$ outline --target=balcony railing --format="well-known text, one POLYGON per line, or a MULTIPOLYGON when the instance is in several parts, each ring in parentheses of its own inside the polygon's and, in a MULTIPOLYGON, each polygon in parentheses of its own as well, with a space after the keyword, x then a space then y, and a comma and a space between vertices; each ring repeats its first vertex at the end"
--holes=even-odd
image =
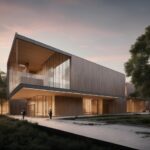
POLYGON ((17 71, 11 70, 10 71, 11 77, 9 81, 9 91, 11 92, 21 83, 34 85, 45 86, 60 88, 62 88, 69 89, 70 87, 69 81, 67 81, 64 79, 60 81, 58 75, 57 78, 51 77, 47 75, 34 74, 30 73, 17 71))
POLYGON ((24 83, 28 84, 37 85, 43 86, 44 84, 44 76, 42 75, 37 74, 33 74, 25 72, 23 72, 12 70, 10 68, 9 73, 9 77, 10 75, 9 80, 9 92, 12 92, 20 83, 24 83))
POLYGON ((42 75, 28 73, 20 72, 18 72, 18 73, 20 80, 19 82, 22 83, 30 84, 44 86, 44 76, 42 75))

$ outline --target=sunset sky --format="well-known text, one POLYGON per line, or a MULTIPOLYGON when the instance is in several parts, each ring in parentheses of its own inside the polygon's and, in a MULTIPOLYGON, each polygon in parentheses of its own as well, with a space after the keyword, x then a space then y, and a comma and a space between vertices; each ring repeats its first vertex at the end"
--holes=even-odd
POLYGON ((135 41, 137 37, 143 33, 145 28, 150 24, 150 0, 0 0, 0 69, 6 72, 6 65, 12 42, 15 32, 33 39, 55 47, 65 51, 87 59, 118 71, 124 73, 124 64, 128 59, 130 55, 129 50, 131 46, 135 41))

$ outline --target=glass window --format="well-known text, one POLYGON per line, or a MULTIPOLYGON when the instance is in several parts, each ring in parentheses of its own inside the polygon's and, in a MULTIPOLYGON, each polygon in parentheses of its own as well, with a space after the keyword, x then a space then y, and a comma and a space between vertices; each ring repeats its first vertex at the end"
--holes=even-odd
POLYGON ((46 69, 48 73, 44 73, 43 75, 48 76, 44 78, 47 80, 49 86, 51 87, 64 88, 69 89, 70 87, 70 58, 66 56, 61 54, 56 53, 52 55, 45 64, 47 66, 48 66, 46 69))

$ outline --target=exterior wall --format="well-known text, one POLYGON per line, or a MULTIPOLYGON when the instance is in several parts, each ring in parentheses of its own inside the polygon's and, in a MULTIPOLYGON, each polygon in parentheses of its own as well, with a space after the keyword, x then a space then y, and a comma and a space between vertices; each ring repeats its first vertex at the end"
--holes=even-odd
POLYGON ((112 105, 110 105, 113 109, 113 113, 126 113, 126 99, 124 98, 118 98, 120 99, 116 99, 112 105))
POLYGON ((96 99, 92 99, 94 100, 91 100, 91 102, 92 108, 91 106, 92 110, 92 114, 98 114, 98 108, 99 104, 98 101, 100 100, 96 99))
POLYGON ((68 116, 77 115, 81 115, 83 114, 82 103, 82 98, 72 97, 56 96, 55 99, 55 115, 58 116, 68 116))
POLYGON ((127 101, 127 112, 142 112, 146 111, 146 105, 145 101, 141 100, 136 100, 130 99, 128 100, 127 101))
POLYGON ((23 108, 27 113, 27 100, 11 100, 9 101, 10 109, 10 114, 15 115, 21 115, 21 112, 23 108))
POLYGON ((48 113, 49 109, 52 109, 53 116, 67 116, 78 115, 82 115, 83 113, 83 111, 82 98, 71 97, 57 96, 53 96, 39 95, 41 96, 37 96, 30 98, 32 99, 24 100, 11 100, 10 103, 10 113, 13 115, 21 115, 22 108, 26 110, 26 114, 27 116, 38 117, 48 117, 48 113))
POLYGON ((10 113, 9 112, 9 101, 4 99, 5 100, 0 100, 0 116, 2 113, 2 115, 10 113))
POLYGON ((10 113, 13 115, 20 115, 23 108, 24 110, 25 108, 26 114, 27 116, 38 117, 38 116, 41 117, 48 117, 48 113, 49 109, 52 109, 53 115, 55 115, 54 112, 54 101, 53 97, 55 96, 37 95, 39 96, 35 96, 27 100, 10 100, 10 113))
POLYGON ((121 113, 125 113, 126 111, 126 100, 122 99, 104 99, 100 98, 96 99, 88 98, 83 98, 83 108, 84 114, 96 115, 97 114, 106 114, 121 113))
POLYGON ((93 115, 102 114, 103 112, 103 99, 101 98, 94 99, 90 98, 85 98, 87 97, 83 98, 83 114, 88 115, 93 115))
POLYGON ((88 61, 84 59, 74 56, 72 56, 71 59, 71 89, 74 90, 85 92, 94 93, 103 95, 112 96, 124 97, 125 83, 125 77, 124 75, 120 73, 104 67, 88 61))
POLYGON ((142 112, 148 110, 147 107, 148 106, 146 101, 142 99, 137 98, 139 99, 137 99, 132 97, 130 97, 130 93, 131 94, 135 92, 135 88, 133 84, 131 83, 126 83, 125 90, 126 88, 125 92, 126 92, 125 94, 127 98, 127 106, 126 111, 129 112, 134 112, 132 113, 136 112, 134 113, 138 112, 142 112))
POLYGON ((108 114, 115 113, 116 112, 116 108, 118 108, 114 105, 116 104, 115 100, 103 100, 103 114, 108 114))

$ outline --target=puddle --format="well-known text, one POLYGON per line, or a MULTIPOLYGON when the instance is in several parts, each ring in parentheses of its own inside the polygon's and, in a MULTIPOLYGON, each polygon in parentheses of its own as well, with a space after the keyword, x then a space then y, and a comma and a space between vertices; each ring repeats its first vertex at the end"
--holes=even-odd
POLYGON ((150 132, 144 132, 137 131, 134 133, 138 134, 141 134, 142 136, 142 138, 150 138, 150 132))
POLYGON ((102 123, 90 122, 73 122, 73 124, 82 125, 94 126, 103 125, 107 125, 107 123, 102 123))

